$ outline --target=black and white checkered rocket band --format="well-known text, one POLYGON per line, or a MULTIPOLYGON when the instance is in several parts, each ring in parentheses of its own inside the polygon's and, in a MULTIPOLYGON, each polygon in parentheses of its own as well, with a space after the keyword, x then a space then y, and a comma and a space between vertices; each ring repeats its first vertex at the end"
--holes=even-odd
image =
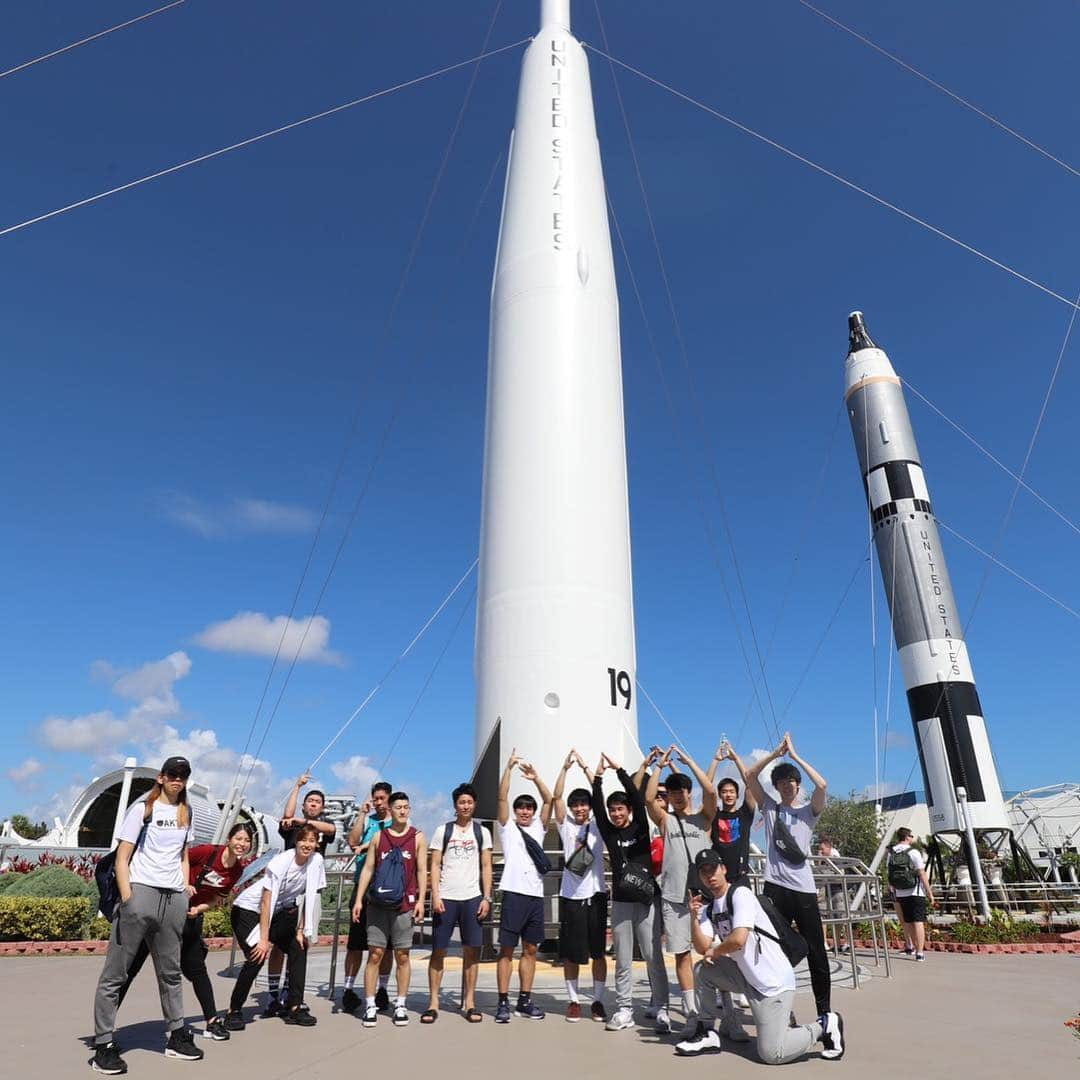
POLYGON ((913 460, 896 460, 885 462, 871 470, 864 478, 864 486, 873 523, 877 523, 898 513, 897 503, 902 500, 911 500, 915 510, 927 513, 932 513, 925 477, 920 463, 913 460))
POLYGON ((952 791, 934 791, 927 769, 923 749, 923 734, 919 723, 937 718, 940 724, 940 734, 945 750, 952 788, 963 785, 971 801, 982 802, 986 797, 969 718, 978 717, 981 725, 982 709, 976 688, 972 682, 958 681, 920 685, 907 691, 907 698, 920 749, 920 762, 929 803, 941 805, 951 801, 952 791))

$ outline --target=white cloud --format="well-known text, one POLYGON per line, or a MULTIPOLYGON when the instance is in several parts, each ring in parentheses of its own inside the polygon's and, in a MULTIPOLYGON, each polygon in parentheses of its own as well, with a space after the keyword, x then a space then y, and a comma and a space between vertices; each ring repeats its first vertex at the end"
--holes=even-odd
POLYGON ((233 513, 237 524, 251 531, 265 532, 304 533, 312 531, 317 523, 317 516, 306 508, 256 499, 238 499, 233 502, 233 513))
POLYGON ((80 751, 90 753, 107 746, 126 740, 128 736, 128 725, 110 710, 69 718, 50 716, 42 724, 41 733, 45 742, 51 749, 68 752, 80 751))
POLYGON ((303 507, 256 498, 236 498, 217 504, 202 502, 182 492, 168 491, 158 496, 158 503, 164 516, 185 529, 207 539, 214 539, 249 533, 309 533, 316 527, 317 514, 303 507))
POLYGON ((149 662, 134 670, 119 675, 113 685, 113 690, 118 696, 137 701, 150 697, 161 699, 171 698, 174 683, 190 674, 192 662, 184 651, 176 651, 161 660, 149 662))
POLYGON ((361 802, 369 795, 371 785, 380 777, 368 758, 360 755, 353 755, 347 759, 331 764, 330 769, 338 781, 350 788, 361 802))
POLYGON ((6 774, 10 780, 18 786, 26 786, 38 775, 44 771, 44 767, 40 761, 32 757, 26 759, 19 765, 6 770, 6 774))
POLYGON ((290 658, 298 653, 298 660, 341 666, 342 656, 328 648, 331 628, 330 622, 324 615, 295 619, 282 615, 271 618, 264 613, 244 611, 226 620, 209 625, 193 639, 197 644, 214 651, 273 657, 280 650, 282 656, 290 658))

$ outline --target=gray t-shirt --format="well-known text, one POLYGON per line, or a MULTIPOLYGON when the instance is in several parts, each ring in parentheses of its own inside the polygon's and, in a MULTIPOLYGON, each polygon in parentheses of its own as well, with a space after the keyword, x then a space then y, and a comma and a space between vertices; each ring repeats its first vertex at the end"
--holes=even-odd
POLYGON ((766 859, 765 880, 798 892, 817 893, 809 856, 811 852, 811 840, 814 827, 820 815, 815 814, 809 802, 801 806, 792 808, 778 803, 766 794, 762 809, 766 833, 766 859), (798 847, 809 858, 800 866, 792 865, 779 854, 772 839, 778 818, 785 825, 798 847))
POLYGON ((688 903, 687 884, 690 864, 698 852, 712 845, 709 834, 711 820, 701 811, 680 818, 673 812, 668 811, 665 821, 664 836, 664 854, 660 881, 662 897, 672 903, 688 903), (687 856, 689 850, 689 862, 687 856))

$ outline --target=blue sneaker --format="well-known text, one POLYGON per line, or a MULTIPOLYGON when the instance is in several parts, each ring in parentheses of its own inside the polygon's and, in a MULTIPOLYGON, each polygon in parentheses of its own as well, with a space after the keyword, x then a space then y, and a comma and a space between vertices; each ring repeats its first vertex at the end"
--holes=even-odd
POLYGON ((511 1018, 511 1012, 508 1000, 500 1000, 495 1013, 495 1022, 502 1024, 509 1023, 511 1018))
POLYGON ((535 1004, 531 998, 519 998, 515 1011, 517 1015, 530 1020, 541 1020, 545 1019, 546 1013, 535 1004))

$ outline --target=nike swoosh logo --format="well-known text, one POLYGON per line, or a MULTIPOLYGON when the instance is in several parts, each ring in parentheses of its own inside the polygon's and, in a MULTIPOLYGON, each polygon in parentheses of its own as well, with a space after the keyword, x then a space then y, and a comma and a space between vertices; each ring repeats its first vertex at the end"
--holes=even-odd
POLYGON ((385 893, 390 891, 391 890, 387 888, 383 888, 379 887, 376 891, 380 893, 385 893))

